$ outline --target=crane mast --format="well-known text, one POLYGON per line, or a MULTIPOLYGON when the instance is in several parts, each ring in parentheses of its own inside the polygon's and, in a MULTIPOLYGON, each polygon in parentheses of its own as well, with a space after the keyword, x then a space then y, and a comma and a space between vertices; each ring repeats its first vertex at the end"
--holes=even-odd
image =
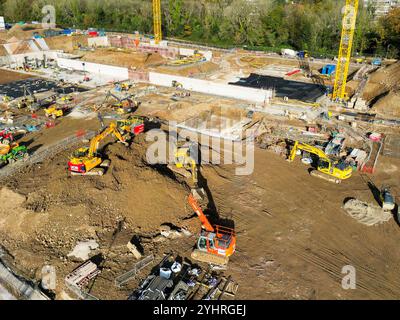
POLYGON ((342 101, 346 100, 346 86, 351 57, 356 21, 357 17, 359 0, 346 0, 346 4, 343 10, 343 17, 341 39, 338 57, 334 87, 332 95, 332 100, 338 100, 342 101))
POLYGON ((153 23, 155 42, 157 44, 159 44, 162 39, 162 34, 161 23, 162 25, 161 16, 161 0, 153 0, 153 23))

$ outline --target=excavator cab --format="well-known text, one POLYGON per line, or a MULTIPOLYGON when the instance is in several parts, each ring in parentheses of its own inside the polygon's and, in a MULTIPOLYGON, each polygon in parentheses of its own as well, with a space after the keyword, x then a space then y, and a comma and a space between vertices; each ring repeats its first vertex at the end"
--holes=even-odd
POLYGON ((235 234, 232 229, 220 226, 215 226, 216 232, 208 232, 203 230, 200 235, 197 244, 197 249, 201 251, 206 252, 225 257, 230 257, 235 251, 235 234))
POLYGON ((210 263, 216 265, 227 265, 229 258, 235 251, 236 247, 236 236, 234 230, 230 228, 219 226, 212 226, 203 212, 193 195, 189 195, 188 201, 192 208, 198 216, 202 224, 202 230, 196 244, 196 248, 192 253, 192 258, 199 261, 210 263))
POLYGON ((335 163, 331 161, 324 159, 319 158, 321 159, 318 160, 318 165, 317 170, 323 173, 337 178, 343 180, 350 178, 352 174, 352 168, 347 164, 343 162, 337 162, 335 163))
POLYGON ((89 151, 89 148, 85 147, 77 149, 73 154, 73 157, 78 158, 82 158, 87 156, 89 151))

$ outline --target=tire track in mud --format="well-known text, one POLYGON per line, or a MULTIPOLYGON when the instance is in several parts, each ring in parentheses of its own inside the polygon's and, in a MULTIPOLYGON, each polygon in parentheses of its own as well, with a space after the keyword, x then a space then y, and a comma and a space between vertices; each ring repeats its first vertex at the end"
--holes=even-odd
MULTIPOLYGON (((293 177, 293 185, 299 185, 303 187, 302 194, 307 192, 312 200, 312 205, 316 205, 314 211, 309 214, 310 220, 306 226, 311 230, 308 244, 304 238, 292 237, 287 241, 281 241, 279 245, 287 249, 287 254, 295 256, 326 274, 339 288, 344 274, 340 273, 344 265, 355 265, 357 274, 357 289, 361 292, 356 296, 361 296, 380 299, 398 297, 400 293, 400 282, 392 276, 400 273, 399 267, 393 262, 398 260, 392 250, 385 246, 375 245, 374 238, 380 233, 380 243, 388 243, 392 240, 390 226, 384 225, 376 227, 372 234, 366 227, 356 225, 354 221, 348 219, 332 199, 325 199, 323 194, 329 191, 328 184, 317 184, 323 186, 320 189, 302 181, 300 177, 293 177), (391 267, 387 274, 385 267, 388 260, 391 267), (318 228, 314 230, 314 223, 318 224, 318 228), (332 211, 338 213, 332 215, 332 211), (354 240, 353 234, 357 236, 354 240)), ((267 230, 281 231, 287 237, 288 230, 298 226, 299 218, 303 221, 305 216, 295 214, 299 211, 310 211, 309 204, 303 209, 302 200, 301 195, 299 195, 292 217, 284 217, 276 213, 275 208, 266 208, 265 203, 256 201, 259 195, 253 187, 251 178, 234 176, 230 177, 231 173, 221 168, 218 169, 225 171, 220 175, 228 179, 227 186, 223 186, 221 192, 215 193, 215 199, 221 211, 233 210, 226 203, 234 204, 238 202, 246 208, 246 216, 235 210, 233 217, 238 228, 237 232, 244 241, 254 241, 254 236, 247 231, 254 227, 254 223, 265 225, 267 230), (248 205, 244 204, 238 195, 247 194, 248 205)), ((362 177, 357 177, 354 183, 336 188, 340 194, 365 192, 369 192, 368 187, 362 187, 362 177)), ((247 268, 254 257, 250 257, 244 252, 240 252, 240 242, 238 242, 238 256, 233 260, 243 268, 247 268)), ((259 237, 257 240, 260 246, 266 248, 277 243, 272 244, 259 237)), ((274 179, 273 183, 276 188, 287 186, 288 182, 274 179)), ((282 202, 282 207, 290 207, 290 201, 282 202)), ((260 188, 266 193, 266 189, 260 188)))

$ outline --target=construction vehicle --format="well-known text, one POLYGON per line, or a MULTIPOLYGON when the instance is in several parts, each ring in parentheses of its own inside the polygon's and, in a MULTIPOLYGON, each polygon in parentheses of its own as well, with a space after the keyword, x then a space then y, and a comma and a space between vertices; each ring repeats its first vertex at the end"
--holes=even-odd
POLYGON ((313 170, 309 173, 313 176, 332 182, 339 184, 343 180, 349 179, 352 175, 352 167, 343 162, 331 160, 322 150, 314 146, 303 143, 296 141, 293 146, 289 156, 288 161, 291 162, 295 159, 296 155, 299 150, 304 151, 317 156, 318 160, 316 167, 317 170, 313 170))
POLYGON ((54 104, 49 107, 45 109, 44 110, 46 117, 50 117, 54 119, 58 118, 63 116, 66 109, 65 107, 61 108, 58 107, 57 104, 54 104))
POLYGON ((7 164, 12 164, 20 160, 25 160, 30 157, 27 149, 26 146, 20 146, 20 145, 16 143, 12 145, 10 145, 8 150, 10 150, 5 154, 0 154, 0 167, 1 167, 7 164))
POLYGON ((116 110, 118 114, 126 114, 135 112, 140 105, 140 101, 132 100, 132 95, 121 98, 117 96, 110 91, 107 94, 103 103, 103 105, 107 102, 110 97, 114 98, 118 102, 111 105, 113 107, 118 109, 116 110))
POLYGON ((154 37, 155 43, 158 44, 162 41, 162 24, 161 5, 161 0, 153 0, 152 5, 153 3, 153 19, 154 37))
POLYGON ((12 133, 9 130, 5 129, 1 131, 0 132, 0 144, 4 144, 8 145, 12 142, 14 141, 14 137, 12 133))
POLYGON ((57 101, 57 102, 62 104, 65 103, 63 104, 70 102, 72 102, 74 100, 73 96, 72 96, 68 94, 64 95, 60 98, 57 101))
POLYGON ((25 85, 23 86, 24 94, 24 98, 19 101, 17 105, 18 109, 27 108, 28 108, 32 111, 36 111, 39 107, 38 100, 35 95, 34 95, 30 89, 30 88, 25 85))
POLYGON ((18 100, 17 107, 18 109, 27 108, 32 112, 36 111, 40 108, 48 105, 54 102, 57 96, 58 95, 54 94, 46 98, 39 100, 25 84, 23 88, 24 90, 24 97, 19 102, 18 100))
POLYGON ((383 210, 387 211, 391 211, 394 210, 395 206, 395 203, 393 195, 391 193, 390 188, 386 187, 383 187, 380 194, 381 200, 381 202, 383 210))
POLYGON ((129 91, 131 89, 132 85, 133 84, 125 83, 118 83, 117 85, 116 83, 115 90, 119 92, 124 91, 129 91))
POLYGON ((168 165, 168 168, 172 171, 188 179, 191 179, 191 183, 190 185, 192 192, 196 199, 201 200, 205 197, 205 192, 203 188, 199 188, 198 181, 198 176, 199 168, 198 164, 199 160, 198 153, 199 155, 198 145, 194 143, 187 141, 178 141, 174 151, 174 165, 168 165))
POLYGON ((202 230, 196 244, 196 248, 192 253, 191 257, 196 260, 212 264, 212 265, 225 266, 228 264, 229 258, 235 251, 236 247, 236 236, 234 230, 230 228, 219 226, 212 226, 199 205, 193 195, 189 195, 188 200, 190 205, 199 218, 202 224, 202 230))
MULTIPOLYGON (((175 165, 177 169, 183 169, 185 170, 181 172, 189 171, 190 173, 189 177, 191 176, 193 184, 197 185, 198 181, 198 169, 196 160, 192 157, 193 149, 192 150, 193 145, 190 145, 186 144, 184 145, 176 148, 174 152, 175 165)), ((187 173, 180 173, 183 175, 187 177, 188 177, 187 173)))
POLYGON ((135 117, 129 117, 128 119, 118 120, 117 123, 117 127, 119 131, 126 141, 128 141, 133 137, 139 135, 139 134, 144 132, 145 128, 145 124, 144 119, 145 118, 137 116, 135 117))
POLYGON ((346 87, 349 68, 351 61, 351 56, 354 36, 357 17, 359 0, 346 0, 346 4, 344 8, 344 12, 343 19, 340 45, 339 50, 334 87, 331 97, 333 101, 343 102, 348 100, 348 97, 346 93, 346 87))
POLYGON ((134 109, 132 108, 138 108, 140 104, 138 101, 132 101, 131 99, 127 98, 118 103, 112 106, 117 108, 116 110, 118 114, 123 115, 121 114, 126 114, 134 112, 134 109))
POLYGON ((361 64, 366 62, 366 58, 364 57, 359 57, 355 59, 356 63, 361 64))
POLYGON ((173 80, 172 83, 172 87, 175 88, 180 89, 178 88, 183 88, 183 84, 178 82, 179 81, 173 80))
POLYGON ((308 58, 309 56, 309 54, 307 50, 303 50, 305 51, 301 51, 297 53, 297 56, 300 58, 305 59, 303 58, 308 58))
POLYGON ((128 145, 128 144, 117 129, 117 125, 113 122, 107 127, 99 134, 94 137, 90 142, 89 147, 80 148, 74 152, 68 163, 68 169, 72 175, 97 175, 101 176, 105 173, 105 168, 109 167, 110 163, 108 160, 103 160, 101 156, 98 151, 100 142, 112 133, 122 144, 128 145))
POLYGON ((3 156, 8 154, 12 148, 20 146, 17 144, 19 143, 14 142, 6 144, 0 143, 0 156, 3 156))
POLYGON ((374 58, 371 63, 373 66, 381 66, 382 64, 382 59, 380 58, 374 58))

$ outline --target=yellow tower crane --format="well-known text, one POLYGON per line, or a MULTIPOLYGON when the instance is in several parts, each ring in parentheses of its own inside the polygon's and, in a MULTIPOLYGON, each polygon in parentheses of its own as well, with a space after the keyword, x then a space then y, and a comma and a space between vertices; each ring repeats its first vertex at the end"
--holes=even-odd
POLYGON ((159 44, 162 39, 162 31, 161 27, 162 23, 161 14, 161 0, 153 0, 153 23, 154 31, 155 43, 158 44, 159 44))
POLYGON ((346 0, 346 4, 343 10, 343 15, 342 30, 341 39, 338 57, 338 61, 336 69, 336 74, 333 92, 332 95, 332 100, 336 100, 343 101, 347 100, 346 90, 346 86, 349 68, 351 60, 352 48, 355 29, 357 17, 359 0, 346 0))

